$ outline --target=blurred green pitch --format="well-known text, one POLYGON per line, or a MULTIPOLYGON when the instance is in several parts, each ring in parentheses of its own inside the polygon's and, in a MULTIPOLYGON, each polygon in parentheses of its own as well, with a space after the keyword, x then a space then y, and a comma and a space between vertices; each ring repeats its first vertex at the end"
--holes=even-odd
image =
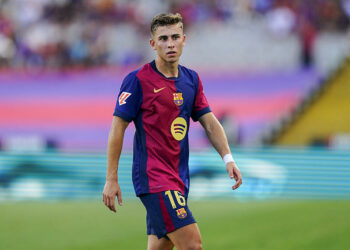
MULTIPOLYGON (((219 200, 210 202, 200 201, 190 201, 189 205, 200 227, 203 239, 203 249, 211 249, 215 250, 226 249, 349 249, 350 245, 350 201, 275 201, 253 202, 236 202, 219 200)), ((0 250, 21 249, 122 249, 146 249, 145 211, 141 203, 134 200, 124 200, 123 207, 119 207, 117 215, 108 211, 100 201, 82 202, 19 202, 0 205, 0 250)))

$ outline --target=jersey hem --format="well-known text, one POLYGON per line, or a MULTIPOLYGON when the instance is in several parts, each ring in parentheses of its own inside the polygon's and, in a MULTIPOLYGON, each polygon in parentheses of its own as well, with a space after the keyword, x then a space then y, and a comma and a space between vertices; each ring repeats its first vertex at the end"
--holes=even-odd
POLYGON ((142 195, 146 194, 159 193, 165 191, 171 190, 178 191, 182 193, 184 195, 185 190, 182 189, 177 186, 168 186, 166 187, 162 186, 164 187, 155 188, 151 190, 150 188, 149 191, 141 191, 138 193, 136 193, 136 196, 139 197, 142 195))

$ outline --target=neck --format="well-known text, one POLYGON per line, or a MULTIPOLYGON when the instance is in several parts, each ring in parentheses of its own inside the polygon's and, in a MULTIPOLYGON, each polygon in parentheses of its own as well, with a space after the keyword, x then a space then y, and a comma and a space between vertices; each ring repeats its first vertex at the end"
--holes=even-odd
POLYGON ((178 61, 171 63, 165 61, 158 57, 155 60, 156 66, 159 72, 160 72, 165 76, 169 78, 170 77, 178 77, 178 61))

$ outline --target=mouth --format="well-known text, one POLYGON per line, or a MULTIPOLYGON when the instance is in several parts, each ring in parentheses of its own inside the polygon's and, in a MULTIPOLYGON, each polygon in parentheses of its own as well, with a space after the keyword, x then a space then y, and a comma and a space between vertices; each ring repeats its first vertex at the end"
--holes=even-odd
POLYGON ((175 56, 176 54, 176 52, 174 51, 170 51, 166 53, 168 56, 175 56))

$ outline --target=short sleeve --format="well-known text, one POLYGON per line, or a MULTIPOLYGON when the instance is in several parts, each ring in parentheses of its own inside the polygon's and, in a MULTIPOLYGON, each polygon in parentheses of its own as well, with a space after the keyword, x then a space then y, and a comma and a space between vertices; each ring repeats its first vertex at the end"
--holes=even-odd
POLYGON ((123 81, 120 90, 113 115, 120 117, 129 122, 135 119, 139 111, 142 101, 142 89, 139 80, 134 72, 128 75, 123 81))
POLYGON ((211 112, 208 102, 204 94, 203 90, 203 86, 201 81, 198 75, 197 74, 198 80, 198 86, 197 91, 191 116, 193 120, 194 121, 198 121, 199 118, 203 115, 207 113, 211 112))

